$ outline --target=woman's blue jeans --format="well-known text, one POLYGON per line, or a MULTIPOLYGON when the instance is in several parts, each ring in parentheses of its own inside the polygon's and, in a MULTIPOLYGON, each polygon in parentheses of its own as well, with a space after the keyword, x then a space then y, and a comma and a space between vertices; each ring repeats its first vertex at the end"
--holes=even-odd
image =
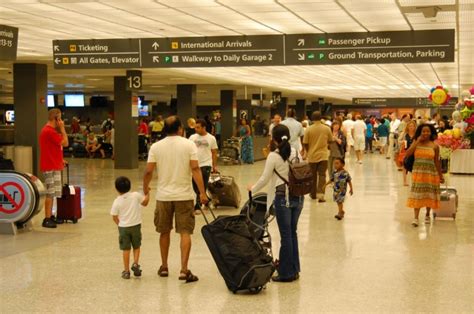
POLYGON ((277 222, 279 228, 281 239, 281 246, 279 254, 279 266, 278 273, 281 278, 286 279, 290 279, 300 272, 299 250, 298 246, 297 227, 298 221, 303 207, 304 197, 298 197, 290 196, 288 205, 285 195, 276 194, 274 202, 277 222))

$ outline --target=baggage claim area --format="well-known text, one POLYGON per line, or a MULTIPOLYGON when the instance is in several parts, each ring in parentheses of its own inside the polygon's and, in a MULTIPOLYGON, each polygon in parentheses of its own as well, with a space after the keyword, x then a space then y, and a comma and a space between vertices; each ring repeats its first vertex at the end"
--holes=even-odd
POLYGON ((474 4, 473 0, 133 0, 0 0, 0 291, 0 313, 179 313, 384 313, 474 313, 473 227, 474 191, 474 4))

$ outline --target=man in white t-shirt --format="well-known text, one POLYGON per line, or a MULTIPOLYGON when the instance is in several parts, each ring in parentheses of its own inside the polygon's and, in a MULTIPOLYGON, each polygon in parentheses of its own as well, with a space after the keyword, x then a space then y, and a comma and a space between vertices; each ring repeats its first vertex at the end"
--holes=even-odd
MULTIPOLYGON (((218 147, 216 139, 213 135, 209 134, 206 129, 207 125, 206 121, 202 119, 198 119, 196 122, 195 129, 196 133, 192 135, 189 139, 190 141, 194 142, 197 148, 197 155, 204 183, 205 190, 207 190, 208 183, 211 172, 217 172, 217 157, 218 147)), ((195 206, 195 210, 199 209, 201 205, 200 202, 200 195, 199 190, 196 184, 193 179, 193 188, 197 196, 195 206)))
POLYGON ((296 111, 293 109, 289 109, 287 113, 287 117, 286 118, 281 124, 287 126, 290 132, 290 137, 289 142, 292 148, 294 148, 298 154, 299 156, 302 150, 302 143, 301 145, 304 135, 304 130, 302 124, 295 119, 296 115, 296 111))
POLYGON ((347 143, 347 147, 346 151, 350 154, 351 150, 351 147, 354 146, 354 140, 352 136, 352 129, 354 125, 355 122, 352 119, 352 114, 348 114, 347 117, 347 118, 342 124, 342 130, 344 134, 346 137, 347 143))
POLYGON ((352 136, 354 140, 354 147, 356 154, 358 164, 362 164, 362 160, 363 152, 365 148, 365 143, 366 137, 367 127, 365 123, 362 119, 361 115, 357 115, 356 120, 353 125, 352 132, 352 136))
POLYGON ((399 128, 401 122, 397 117, 395 113, 391 113, 390 116, 390 121, 391 119, 390 126, 389 144, 386 156, 387 159, 389 159, 393 156, 394 152, 394 147, 396 144, 395 138, 396 139, 398 135, 398 126, 399 128))
POLYGON ((168 277, 168 257, 170 242, 170 234, 173 227, 173 216, 176 220, 176 231, 181 237, 181 269, 179 279, 188 282, 193 282, 199 279, 188 268, 191 245, 191 238, 195 225, 192 179, 196 182, 200 193, 200 202, 204 204, 208 202, 198 161, 197 149, 195 144, 182 136, 183 128, 180 119, 176 116, 170 116, 165 121, 166 138, 152 145, 150 149, 143 181, 143 188, 146 193, 148 189, 156 167, 158 176, 156 199, 156 207, 154 221, 157 231, 160 235, 160 245, 162 264, 158 271, 159 277, 168 277))

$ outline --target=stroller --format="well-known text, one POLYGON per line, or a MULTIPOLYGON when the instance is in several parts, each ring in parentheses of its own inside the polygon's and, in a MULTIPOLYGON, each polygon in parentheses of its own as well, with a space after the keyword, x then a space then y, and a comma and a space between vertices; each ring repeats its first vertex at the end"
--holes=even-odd
POLYGON ((253 196, 249 191, 249 199, 244 205, 241 210, 240 214, 247 217, 247 222, 250 231, 254 238, 258 240, 261 245, 273 256, 272 252, 271 243, 271 236, 268 230, 268 226, 275 218, 274 208, 273 204, 267 213, 267 193, 259 193, 253 196))

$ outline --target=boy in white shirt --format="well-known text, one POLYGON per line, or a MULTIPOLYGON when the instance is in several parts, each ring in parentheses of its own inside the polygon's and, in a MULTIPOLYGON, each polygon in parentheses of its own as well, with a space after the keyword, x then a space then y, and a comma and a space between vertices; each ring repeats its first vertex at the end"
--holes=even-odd
POLYGON ((141 225, 142 221, 141 212, 141 206, 147 206, 149 201, 149 192, 145 195, 135 192, 130 192, 131 187, 131 183, 129 179, 125 177, 118 177, 115 182, 116 191, 120 194, 115 200, 112 206, 111 212, 114 222, 118 225, 119 235, 119 242, 120 248, 123 252, 124 271, 122 273, 122 279, 130 279, 130 266, 129 268, 130 251, 133 246, 134 263, 131 268, 135 277, 140 277, 142 272, 139 264, 139 259, 142 235, 141 234, 141 225))

